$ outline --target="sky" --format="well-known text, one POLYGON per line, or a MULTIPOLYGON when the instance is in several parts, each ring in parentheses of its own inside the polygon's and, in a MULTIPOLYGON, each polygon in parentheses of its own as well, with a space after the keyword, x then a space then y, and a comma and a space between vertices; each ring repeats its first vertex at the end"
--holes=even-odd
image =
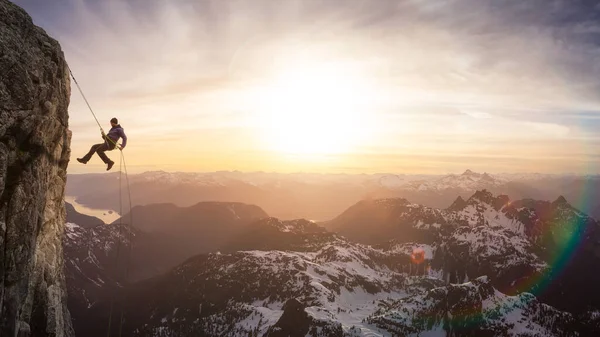
MULTIPOLYGON (((124 153, 129 171, 215 171, 220 170, 343 173, 458 173, 468 169, 487 172, 600 173, 600 1, 556 0, 359 0, 333 1, 121 0, 16 0, 32 17, 34 22, 60 42, 70 67, 105 131, 111 117, 118 117, 129 139, 124 153)), ((74 161, 101 140, 98 126, 72 82, 69 126, 73 133, 70 173, 103 172, 104 166, 96 155, 86 166, 74 161)), ((118 163, 118 151, 108 153, 118 163)))

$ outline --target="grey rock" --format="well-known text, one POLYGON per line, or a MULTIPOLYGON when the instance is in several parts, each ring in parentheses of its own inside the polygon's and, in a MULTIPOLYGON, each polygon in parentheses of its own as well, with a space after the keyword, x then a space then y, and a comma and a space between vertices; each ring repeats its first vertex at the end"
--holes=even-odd
POLYGON ((70 84, 67 65, 59 43, 47 35, 45 31, 34 25, 30 16, 22 9, 6 0, 0 0, 0 335, 9 337, 44 336, 60 337, 73 336, 70 314, 67 309, 65 280, 63 270, 63 250, 61 242, 64 231, 65 218, 64 193, 67 166, 69 161, 71 135, 68 129, 68 109, 70 93, 70 84))

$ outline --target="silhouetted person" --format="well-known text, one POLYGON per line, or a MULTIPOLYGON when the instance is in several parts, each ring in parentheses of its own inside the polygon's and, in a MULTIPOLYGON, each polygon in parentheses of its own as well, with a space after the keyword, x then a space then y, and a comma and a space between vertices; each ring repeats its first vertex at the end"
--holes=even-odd
POLYGON ((114 162, 108 158, 104 151, 110 151, 117 147, 121 150, 126 146, 127 141, 127 137, 124 132, 123 128, 118 124, 117 118, 112 118, 110 122, 111 124, 111 128, 107 134, 102 133, 103 143, 96 144, 91 147, 89 152, 85 156, 81 158, 76 159, 81 163, 86 164, 90 160, 94 153, 97 153, 98 155, 103 161, 107 166, 107 171, 111 169, 114 164, 114 162), (123 141, 121 145, 116 144, 120 137, 123 141))

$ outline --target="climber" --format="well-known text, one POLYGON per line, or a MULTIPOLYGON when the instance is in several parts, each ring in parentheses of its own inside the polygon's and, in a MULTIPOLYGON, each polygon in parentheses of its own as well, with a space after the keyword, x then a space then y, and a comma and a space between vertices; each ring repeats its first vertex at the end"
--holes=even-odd
POLYGON ((123 129, 118 122, 117 118, 113 118, 110 120, 111 128, 106 135, 102 130, 102 138, 104 139, 104 143, 95 144, 91 147, 89 152, 83 157, 76 160, 81 163, 86 164, 90 160, 94 153, 97 153, 98 155, 103 161, 107 166, 107 171, 111 169, 114 164, 115 163, 106 156, 105 151, 112 151, 116 147, 120 150, 124 149, 126 145, 127 141, 127 137, 125 134, 123 129), (122 137, 122 144, 117 144, 118 139, 122 137))

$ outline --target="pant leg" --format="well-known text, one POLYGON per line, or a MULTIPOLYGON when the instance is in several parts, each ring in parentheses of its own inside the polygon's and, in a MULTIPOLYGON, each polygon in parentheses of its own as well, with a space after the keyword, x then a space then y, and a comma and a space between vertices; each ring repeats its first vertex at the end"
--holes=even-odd
POLYGON ((98 155, 103 161, 106 165, 107 164, 111 161, 105 153, 105 151, 109 151, 113 149, 111 146, 105 143, 104 144, 100 144, 102 145, 96 149, 96 151, 98 155))
POLYGON ((92 145, 88 153, 83 157, 81 158, 86 162, 90 160, 94 153, 96 153, 97 149, 100 147, 106 145, 103 143, 99 143, 101 144, 96 144, 92 145))

